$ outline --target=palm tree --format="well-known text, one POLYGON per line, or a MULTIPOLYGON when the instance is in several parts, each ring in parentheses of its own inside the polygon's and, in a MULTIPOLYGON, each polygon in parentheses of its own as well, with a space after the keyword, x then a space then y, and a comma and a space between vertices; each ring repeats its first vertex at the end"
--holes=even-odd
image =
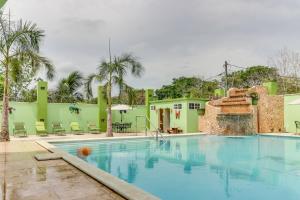
POLYGON ((72 101, 72 102, 76 101, 81 100, 83 99, 83 95, 77 90, 83 85, 83 75, 78 71, 73 71, 75 72, 71 72, 67 77, 60 80, 56 89, 54 92, 54 97, 53 97, 55 101, 64 102, 68 102, 72 101))
POLYGON ((2 124, 1 135, 0 141, 9 141, 8 117, 9 111, 9 87, 10 81, 16 80, 17 74, 19 74, 23 67, 29 65, 36 72, 43 67, 45 67, 47 74, 47 78, 52 79, 54 75, 54 67, 48 59, 44 57, 39 54, 39 46, 41 41, 44 36, 44 32, 36 26, 38 25, 28 22, 24 22, 21 20, 13 23, 8 19, 0 12, 0 64, 3 70, 4 85, 3 92, 2 124))
POLYGON ((87 79, 85 85, 88 98, 92 96, 92 87, 91 87, 93 80, 104 83, 106 89, 107 105, 107 137, 113 137, 112 130, 112 115, 111 111, 112 101, 112 86, 117 85, 121 91, 125 85, 124 78, 129 71, 134 77, 140 77, 144 69, 140 62, 132 55, 127 53, 120 56, 121 57, 116 57, 116 56, 112 58, 110 57, 109 61, 103 60, 100 64, 98 68, 98 73, 89 75, 87 79))

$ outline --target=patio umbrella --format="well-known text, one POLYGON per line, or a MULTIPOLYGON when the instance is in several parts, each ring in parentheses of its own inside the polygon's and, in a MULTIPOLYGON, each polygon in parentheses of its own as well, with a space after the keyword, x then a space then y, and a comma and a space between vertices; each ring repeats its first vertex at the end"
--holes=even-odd
POLYGON ((289 105, 300 105, 300 99, 297 99, 289 103, 289 105))
POLYGON ((127 110, 132 110, 132 107, 128 105, 123 104, 120 104, 112 106, 112 110, 116 110, 120 111, 121 117, 121 123, 123 118, 122 115, 124 112, 125 114, 127 110))

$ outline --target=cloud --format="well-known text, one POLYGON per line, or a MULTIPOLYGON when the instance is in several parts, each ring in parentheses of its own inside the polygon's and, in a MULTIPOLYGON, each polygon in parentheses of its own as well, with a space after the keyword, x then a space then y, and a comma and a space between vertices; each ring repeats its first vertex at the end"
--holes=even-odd
POLYGON ((300 2, 296 0, 281 1, 277 0, 229 0, 225 1, 215 0, 188 0, 184 1, 164 0, 149 0, 145 1, 135 0, 90 0, 86 1, 76 0, 9 0, 5 9, 10 8, 14 18, 24 18, 35 22, 46 31, 47 36, 43 44, 42 52, 52 59, 58 71, 58 78, 64 76, 72 70, 81 70, 85 75, 94 72, 100 60, 107 57, 108 38, 112 38, 112 51, 116 55, 126 52, 131 52, 138 56, 146 69, 144 76, 140 79, 128 77, 126 82, 138 88, 157 88, 170 82, 173 77, 194 75, 207 77, 218 74, 223 70, 222 65, 225 60, 229 60, 236 65, 247 66, 259 64, 266 64, 269 57, 273 55, 280 49, 286 46, 298 52, 300 46, 298 38, 300 31, 298 24, 300 17, 300 2))

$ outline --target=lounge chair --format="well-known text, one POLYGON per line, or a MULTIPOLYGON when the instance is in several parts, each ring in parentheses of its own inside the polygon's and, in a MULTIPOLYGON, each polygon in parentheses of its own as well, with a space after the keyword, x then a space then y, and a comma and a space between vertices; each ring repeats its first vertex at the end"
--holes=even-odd
POLYGON ((60 122, 53 122, 52 125, 53 133, 57 135, 63 136, 67 135, 65 133, 65 130, 60 122))
POLYGON ((100 129, 98 128, 97 127, 95 123, 91 122, 89 122, 87 126, 88 126, 88 131, 91 133, 96 134, 100 133, 100 129))
POLYGON ((84 130, 80 129, 80 126, 78 122, 71 122, 70 125, 71 131, 75 133, 73 134, 79 135, 83 135, 83 131, 84 130))
POLYGON ((36 127, 36 134, 40 136, 48 136, 47 130, 46 130, 44 122, 40 121, 38 121, 38 123, 37 121, 35 125, 36 127))
POLYGON ((15 122, 14 125, 13 131, 13 135, 16 136, 27 137, 27 132, 25 126, 23 122, 15 122))

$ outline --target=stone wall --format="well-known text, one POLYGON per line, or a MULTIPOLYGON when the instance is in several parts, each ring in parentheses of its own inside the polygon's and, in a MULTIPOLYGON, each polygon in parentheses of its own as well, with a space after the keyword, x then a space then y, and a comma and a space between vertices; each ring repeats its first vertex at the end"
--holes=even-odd
POLYGON ((260 97, 260 99, 257 108, 258 106, 258 120, 259 126, 258 124, 259 132, 261 133, 280 132, 284 132, 284 98, 285 97, 277 95, 279 96, 264 96, 260 97))
POLYGON ((211 101, 206 104, 206 110, 204 115, 199 118, 199 129, 204 132, 212 134, 228 134, 233 135, 238 134, 240 135, 257 133, 284 132, 284 97, 279 95, 269 96, 265 87, 259 86, 248 89, 248 93, 256 92, 259 97, 258 105, 248 105, 247 109, 243 104, 244 108, 239 109, 245 111, 245 115, 242 117, 243 113, 236 112, 237 107, 232 106, 233 109, 231 113, 230 106, 226 106, 226 113, 223 113, 220 105, 222 105, 222 100, 215 100, 211 101), (232 129, 230 133, 229 129, 232 129))
POLYGON ((206 105, 205 109, 205 113, 204 115, 200 117, 199 121, 200 127, 199 126, 200 131, 208 133, 219 133, 222 131, 218 124, 217 120, 217 115, 220 114, 222 108, 211 105, 211 104, 215 102, 208 102, 206 105))

